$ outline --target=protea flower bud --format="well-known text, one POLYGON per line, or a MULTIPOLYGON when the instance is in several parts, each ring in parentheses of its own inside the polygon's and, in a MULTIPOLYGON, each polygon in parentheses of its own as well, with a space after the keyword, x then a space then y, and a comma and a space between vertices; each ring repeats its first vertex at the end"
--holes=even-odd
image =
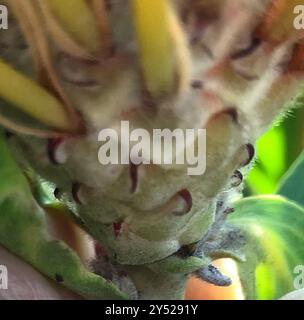
POLYGON ((16 107, 13 112, 7 113, 8 108, 1 110, 0 124, 17 133, 10 141, 17 158, 24 167, 29 166, 60 191, 60 200, 67 205, 84 228, 106 251, 106 262, 93 264, 98 273, 104 275, 111 273, 117 284, 136 298, 181 298, 187 276, 193 272, 211 283, 229 285, 229 281, 210 265, 214 256, 212 250, 197 250, 206 239, 215 239, 227 214, 232 213, 231 203, 240 192, 243 178, 250 168, 255 154, 255 142, 284 111, 285 103, 295 96, 304 77, 301 59, 303 55, 303 33, 292 27, 293 8, 300 1, 268 0, 231 0, 227 1, 201 0, 132 0, 128 1, 78 0, 30 0, 26 1, 10 0, 8 5, 14 13, 9 31, 1 31, 2 59, 0 65, 0 97, 16 107), (142 128, 152 133, 153 129, 207 129, 206 171, 203 175, 188 176, 186 166, 143 164, 115 164, 101 165, 98 160, 98 133, 105 128, 120 130, 120 121, 128 121, 132 130, 142 128), (19 48, 20 34, 26 39, 29 49, 19 48), (31 71, 24 71, 29 64, 31 71))

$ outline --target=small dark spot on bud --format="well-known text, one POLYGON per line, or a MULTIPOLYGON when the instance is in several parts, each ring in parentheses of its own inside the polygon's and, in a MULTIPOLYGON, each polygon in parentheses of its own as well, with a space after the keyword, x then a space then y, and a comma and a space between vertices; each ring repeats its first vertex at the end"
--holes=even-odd
POLYGON ((199 89, 199 90, 203 88, 203 82, 200 80, 193 80, 191 83, 191 87, 194 89, 199 89))
POLYGON ((59 274, 55 274, 55 279, 57 283, 63 283, 64 281, 63 277, 59 274))
POLYGON ((260 46, 262 42, 259 38, 255 37, 253 37, 250 44, 247 48, 241 50, 233 54, 232 53, 231 59, 235 60, 239 59, 244 58, 254 53, 256 49, 260 46))
POLYGON ((177 252, 177 255, 183 258, 190 257, 188 256, 193 256, 197 248, 198 244, 198 242, 196 242, 191 244, 182 246, 177 252))
POLYGON ((224 214, 229 215, 235 212, 235 209, 233 208, 229 208, 225 210, 224 213, 224 214))
POLYGON ((120 222, 116 222, 118 223, 113 223, 113 230, 116 238, 119 236, 122 228, 122 223, 120 222))
POLYGON ((62 193, 60 189, 59 188, 55 188, 54 193, 53 193, 55 198, 59 200, 61 199, 62 193))
POLYGON ((217 206, 218 208, 222 208, 224 204, 225 203, 221 200, 217 202, 217 206))
POLYGON ((243 181, 243 176, 241 172, 237 170, 238 171, 235 171, 231 179, 231 186, 232 188, 236 188, 236 187, 240 186, 243 181))
POLYGON ((9 139, 14 136, 14 133, 10 132, 12 131, 6 130, 5 131, 5 138, 8 139, 9 139))
POLYGON ((130 162, 130 167, 129 171, 131 182, 131 193, 135 193, 136 189, 137 191, 138 183, 138 171, 139 165, 138 165, 131 163, 130 162))
POLYGON ((253 145, 251 144, 247 144, 246 143, 245 148, 248 154, 248 158, 247 159, 242 165, 242 166, 246 166, 250 164, 253 159, 255 155, 255 149, 253 145))

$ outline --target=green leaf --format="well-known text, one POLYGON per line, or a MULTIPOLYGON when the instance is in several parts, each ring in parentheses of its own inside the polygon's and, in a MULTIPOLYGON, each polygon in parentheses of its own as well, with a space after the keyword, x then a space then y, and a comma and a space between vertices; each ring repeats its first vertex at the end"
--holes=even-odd
POLYGON ((232 226, 240 239, 242 239, 243 247, 242 249, 246 256, 246 261, 238 263, 243 288, 247 299, 271 300, 279 298, 295 289, 293 284, 295 276, 294 271, 296 266, 304 264, 304 208, 279 196, 259 196, 241 200, 236 205, 236 212, 227 220, 231 228, 232 226))
POLYGON ((304 187, 303 189, 304 183, 304 152, 296 161, 289 170, 283 178, 279 186, 277 193, 289 199, 299 203, 299 204, 304 205, 304 187))
POLYGON ((66 110, 64 106, 55 96, 51 94, 37 83, 18 71, 16 70, 0 58, 0 97, 2 98, 27 114, 38 120, 42 123, 52 128, 68 132, 74 131, 75 126, 66 110))
POLYGON ((277 184, 279 180, 284 173, 286 169, 286 138, 285 133, 282 126, 278 126, 271 130, 261 138, 259 140, 257 144, 258 156, 255 166, 251 172, 247 180, 251 190, 255 194, 269 194, 275 192, 277 184))
POLYGON ((250 195, 267 194, 271 194, 276 192, 279 183, 285 173, 298 157, 301 153, 304 147, 304 128, 303 124, 304 118, 304 90, 294 99, 289 104, 289 109, 291 109, 286 117, 280 119, 276 126, 259 139, 257 145, 257 153, 258 155, 256 163, 253 169, 247 179, 250 195))
POLYGON ((64 285, 73 291, 85 297, 96 299, 128 299, 128 296, 117 288, 113 283, 87 270, 76 253, 63 242, 55 240, 51 240, 46 223, 44 212, 37 204, 32 195, 31 190, 25 177, 13 158, 7 145, 3 133, 0 129, 0 244, 26 261, 42 273, 50 278, 56 280, 56 274, 59 274, 64 280, 64 285))
POLYGON ((28 185, 26 180, 21 170, 14 160, 12 156, 5 140, 5 135, 0 128, 0 201, 8 195, 14 193, 26 192, 30 194, 28 185))

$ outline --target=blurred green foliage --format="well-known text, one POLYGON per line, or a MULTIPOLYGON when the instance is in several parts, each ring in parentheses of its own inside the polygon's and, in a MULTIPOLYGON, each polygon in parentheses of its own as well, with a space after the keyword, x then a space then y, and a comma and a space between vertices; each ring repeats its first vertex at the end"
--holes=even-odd
POLYGON ((246 195, 271 194, 276 192, 281 179, 296 160, 304 149, 304 108, 300 106, 304 103, 304 93, 295 101, 297 108, 290 112, 272 129, 259 140, 257 145, 258 155, 256 163, 247 180, 246 195))

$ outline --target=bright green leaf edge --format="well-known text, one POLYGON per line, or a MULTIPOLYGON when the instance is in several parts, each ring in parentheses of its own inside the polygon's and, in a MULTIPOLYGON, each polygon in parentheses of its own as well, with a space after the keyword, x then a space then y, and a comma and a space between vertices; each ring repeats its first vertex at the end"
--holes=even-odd
POLYGON ((272 196, 260 196, 243 199, 236 203, 235 207, 236 209, 235 214, 228 219, 228 223, 242 233, 246 239, 243 249, 246 256, 246 262, 238 262, 240 276, 246 299, 271 300, 277 299, 294 290, 294 283, 295 277, 294 270, 297 265, 304 265, 304 208, 295 203, 290 201, 283 197, 270 195, 272 196))
POLYGON ((277 193, 287 198, 300 204, 300 205, 304 205, 304 151, 291 167, 285 175, 280 183, 278 188, 277 193))

